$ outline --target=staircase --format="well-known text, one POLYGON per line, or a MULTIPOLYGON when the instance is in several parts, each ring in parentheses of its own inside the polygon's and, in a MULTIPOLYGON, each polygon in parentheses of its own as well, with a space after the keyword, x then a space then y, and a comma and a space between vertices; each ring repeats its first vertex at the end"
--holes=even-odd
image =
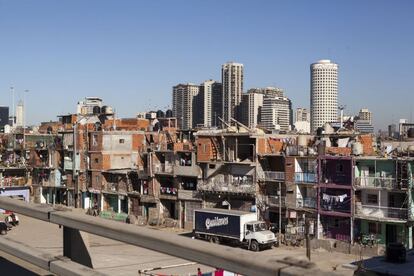
POLYGON ((214 136, 215 137, 211 137, 212 145, 213 160, 221 161, 222 159, 222 147, 220 141, 218 141, 218 138, 214 136))
POLYGON ((408 169, 408 165, 407 161, 403 160, 399 160, 398 162, 397 160, 397 184, 399 189, 404 188, 404 189, 408 188, 409 174, 408 169))

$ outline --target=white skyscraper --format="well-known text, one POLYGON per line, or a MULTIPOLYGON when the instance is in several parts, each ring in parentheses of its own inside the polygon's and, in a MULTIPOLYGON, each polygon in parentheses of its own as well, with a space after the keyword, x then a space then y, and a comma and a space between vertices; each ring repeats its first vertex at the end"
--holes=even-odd
POLYGON ((16 126, 20 127, 23 126, 24 122, 24 105, 22 101, 19 101, 16 108, 16 126))
POLYGON ((173 87, 173 114, 177 119, 178 124, 178 128, 186 130, 191 129, 195 127, 199 124, 202 119, 201 116, 202 108, 199 108, 203 105, 199 103, 200 99, 199 94, 200 86, 195 84, 187 83, 189 84, 179 84, 173 87))
POLYGON ((217 117, 221 117, 222 109, 222 88, 221 83, 217 82, 213 80, 207 80, 200 85, 201 106, 196 107, 202 109, 202 119, 200 123, 205 127, 210 127, 216 125, 218 120, 217 117))
POLYGON ((311 131, 316 131, 317 128, 322 126, 327 122, 337 122, 338 100, 338 65, 328 60, 319 60, 318 62, 311 64, 310 68, 311 70, 311 91, 310 95, 311 105, 311 131))
POLYGON ((242 99, 241 108, 242 113, 241 118, 241 122, 243 123, 250 128, 256 128, 259 123, 260 125, 261 119, 261 111, 263 104, 263 102, 264 94, 252 92, 248 91, 250 92, 242 95, 242 99))
POLYGON ((242 96, 243 88, 243 64, 231 62, 222 65, 222 78, 223 100, 223 119, 228 122, 230 122, 232 118, 239 119, 240 115, 240 105, 242 96))
POLYGON ((262 124, 265 128, 270 129, 286 130, 285 131, 291 130, 292 118, 293 113, 292 112, 292 107, 290 99, 286 97, 280 97, 272 95, 265 95, 263 99, 263 105, 261 111, 261 118, 262 124))

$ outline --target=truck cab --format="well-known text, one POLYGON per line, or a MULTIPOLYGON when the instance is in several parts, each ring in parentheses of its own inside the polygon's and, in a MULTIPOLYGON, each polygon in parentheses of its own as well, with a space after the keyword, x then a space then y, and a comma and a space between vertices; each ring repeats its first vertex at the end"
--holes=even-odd
POLYGON ((250 250, 255 251, 259 251, 260 249, 269 248, 278 241, 277 240, 273 232, 267 230, 266 222, 260 221, 252 221, 246 223, 244 227, 244 239, 248 246, 250 250))

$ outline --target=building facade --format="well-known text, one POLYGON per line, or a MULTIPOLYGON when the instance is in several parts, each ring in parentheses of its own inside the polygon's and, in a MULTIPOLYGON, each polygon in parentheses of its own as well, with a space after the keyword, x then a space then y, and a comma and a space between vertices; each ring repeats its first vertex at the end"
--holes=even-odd
POLYGON ((222 65, 222 75, 223 97, 223 119, 227 122, 231 122, 231 118, 238 119, 240 116, 240 106, 242 98, 243 88, 243 64, 239 63, 231 62, 222 65))
POLYGON ((249 92, 242 95, 242 100, 241 109, 242 113, 241 118, 241 122, 250 128, 254 128, 258 126, 261 122, 261 111, 263 104, 263 100, 264 94, 252 92, 249 92))
POLYGON ((322 126, 326 123, 337 122, 338 98, 338 65, 328 60, 321 60, 310 65, 311 74, 311 91, 310 95, 311 109, 311 131, 314 132, 318 128, 322 126))
POLYGON ((261 113, 262 126, 270 130, 274 130, 274 129, 287 131, 291 129, 293 113, 292 112, 292 105, 290 100, 286 97, 281 97, 270 95, 265 95, 263 99, 263 105, 261 113))
POLYGON ((203 112, 200 94, 200 86, 192 83, 185 84, 179 84, 173 87, 173 116, 177 118, 178 128, 186 130, 191 129, 197 125, 201 121, 203 112))

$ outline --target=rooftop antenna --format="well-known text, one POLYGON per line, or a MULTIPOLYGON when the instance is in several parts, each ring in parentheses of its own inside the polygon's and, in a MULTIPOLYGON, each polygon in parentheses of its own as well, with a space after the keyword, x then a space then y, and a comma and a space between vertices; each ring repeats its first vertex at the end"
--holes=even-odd
POLYGON ((339 105, 338 108, 340 111, 340 130, 343 126, 343 111, 346 107, 346 105, 339 105))
POLYGON ((113 130, 116 130, 116 110, 114 107, 113 114, 113 130))
POLYGON ((12 95, 12 126, 14 126, 15 120, 15 113, 14 115, 15 109, 15 97, 14 88, 12 85, 10 88, 10 91, 12 95))

